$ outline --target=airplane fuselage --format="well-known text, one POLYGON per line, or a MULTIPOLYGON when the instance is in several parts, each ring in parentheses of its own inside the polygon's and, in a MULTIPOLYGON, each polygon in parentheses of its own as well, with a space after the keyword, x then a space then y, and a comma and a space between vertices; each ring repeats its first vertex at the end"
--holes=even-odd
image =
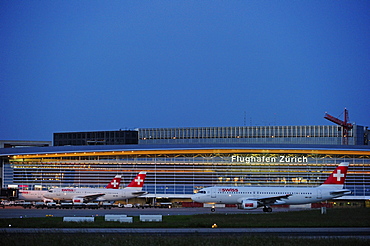
POLYGON ((244 199, 259 200, 268 197, 290 195, 274 203, 275 204, 302 204, 313 203, 331 199, 339 196, 329 194, 334 190, 332 189, 319 186, 310 188, 300 187, 211 187, 202 189, 202 193, 193 194, 193 200, 202 203, 211 203, 234 204, 240 203, 244 199))
POLYGON ((46 194, 47 191, 39 190, 19 190, 18 197, 19 200, 21 200, 33 202, 37 202, 46 200, 46 198, 42 195, 46 194))
POLYGON ((132 198, 138 196, 133 194, 136 190, 124 189, 101 189, 81 188, 57 188, 50 191, 43 196, 55 200, 63 200, 67 201, 78 197, 82 198, 80 202, 83 202, 83 197, 93 195, 100 194, 102 195, 92 200, 99 201, 115 201, 119 200, 132 198))

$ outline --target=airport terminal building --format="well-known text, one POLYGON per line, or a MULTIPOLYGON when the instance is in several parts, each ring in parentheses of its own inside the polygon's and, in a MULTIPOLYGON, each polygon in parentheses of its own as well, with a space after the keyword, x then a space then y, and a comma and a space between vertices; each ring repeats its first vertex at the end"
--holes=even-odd
POLYGON ((345 188, 352 190, 353 194, 344 198, 348 200, 370 200, 370 147, 368 143, 368 128, 356 125, 348 133, 348 145, 342 145, 341 127, 335 126, 265 126, 178 128, 152 128, 129 130, 133 132, 105 134, 71 133, 54 133, 54 146, 0 149, 2 188, 39 189, 47 189, 55 187, 103 187, 117 174, 122 174, 124 186, 140 171, 147 171, 147 178, 143 189, 148 192, 147 198, 168 198, 188 199, 195 192, 204 187, 224 185, 233 186, 316 186, 321 184, 340 162, 350 162, 345 188), (123 140, 121 136, 129 136, 131 140, 123 140), (119 136, 122 140, 114 140, 115 136, 119 136), (131 139, 137 135, 137 141, 131 139))

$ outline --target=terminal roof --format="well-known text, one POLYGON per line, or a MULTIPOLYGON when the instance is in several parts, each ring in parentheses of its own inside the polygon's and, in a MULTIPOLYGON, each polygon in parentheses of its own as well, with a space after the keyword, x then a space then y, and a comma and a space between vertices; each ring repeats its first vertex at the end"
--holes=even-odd
POLYGON ((157 151, 174 150, 194 150, 221 149, 228 150, 237 149, 261 150, 265 149, 272 150, 317 150, 356 151, 370 151, 370 146, 364 145, 322 145, 284 144, 169 144, 165 145, 161 144, 152 144, 148 145, 137 144, 133 145, 97 145, 75 146, 58 146, 38 147, 6 148, 0 149, 0 156, 36 154, 49 154, 81 152, 93 152, 126 151, 151 151, 159 150, 157 151))

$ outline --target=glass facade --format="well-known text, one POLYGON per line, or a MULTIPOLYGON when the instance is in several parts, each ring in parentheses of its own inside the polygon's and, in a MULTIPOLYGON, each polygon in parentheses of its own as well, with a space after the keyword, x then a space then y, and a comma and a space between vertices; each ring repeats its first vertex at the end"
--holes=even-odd
MULTIPOLYGON (((319 144, 342 145, 342 128, 334 125, 327 126, 255 126, 233 127, 211 127, 189 128, 139 128, 139 144, 146 144, 204 144, 208 143, 212 144, 233 143, 268 144, 319 144)), ((365 132, 364 127, 360 126, 354 125, 353 129, 349 130, 348 135, 348 145, 364 145, 365 141, 364 136, 365 132)))
POLYGON ((134 144, 138 144, 138 131, 130 130, 120 130, 118 131, 106 131, 84 132, 77 132, 55 133, 53 134, 54 146, 79 145, 111 145, 134 144))
POLYGON ((315 149, 297 148, 292 149, 286 148, 272 149, 260 147, 256 148, 234 148, 207 148, 184 146, 178 148, 168 144, 167 148, 157 149, 137 146, 134 150, 121 149, 121 151, 111 151, 99 152, 88 150, 75 152, 69 151, 48 154, 40 153, 17 155, 3 157, 4 179, 3 188, 12 185, 23 185, 32 189, 35 185, 40 185, 45 189, 55 187, 103 187, 117 174, 121 174, 124 180, 122 181, 126 186, 139 171, 147 171, 147 179, 144 186, 144 190, 152 194, 179 194, 189 195, 202 188, 216 185, 239 186, 259 185, 264 186, 316 186, 322 184, 328 176, 340 162, 349 162, 350 164, 345 187, 353 191, 353 196, 359 197, 370 197, 370 148, 359 151, 350 148, 341 150, 319 148, 315 149))

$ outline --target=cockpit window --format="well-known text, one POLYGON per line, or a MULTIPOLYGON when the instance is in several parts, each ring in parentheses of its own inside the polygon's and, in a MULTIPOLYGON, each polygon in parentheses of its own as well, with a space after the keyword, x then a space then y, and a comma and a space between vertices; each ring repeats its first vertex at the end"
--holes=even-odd
POLYGON ((202 190, 197 193, 201 194, 206 194, 206 191, 202 190))

